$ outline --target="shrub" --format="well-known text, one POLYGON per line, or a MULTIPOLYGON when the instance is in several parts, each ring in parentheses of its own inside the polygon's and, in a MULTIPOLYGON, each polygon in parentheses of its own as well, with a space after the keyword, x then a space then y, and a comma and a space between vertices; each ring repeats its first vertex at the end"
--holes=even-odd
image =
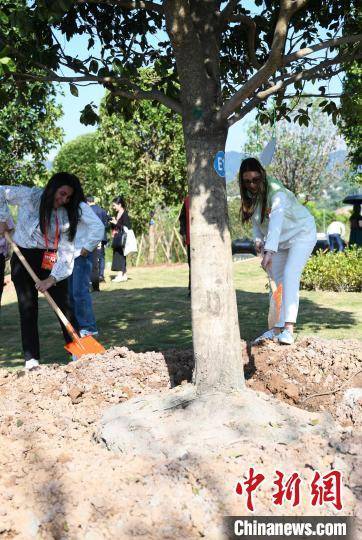
POLYGON ((362 292, 362 248, 354 246, 340 253, 331 253, 323 254, 322 250, 310 258, 303 272, 301 282, 301 288, 308 290, 349 291, 362 292))

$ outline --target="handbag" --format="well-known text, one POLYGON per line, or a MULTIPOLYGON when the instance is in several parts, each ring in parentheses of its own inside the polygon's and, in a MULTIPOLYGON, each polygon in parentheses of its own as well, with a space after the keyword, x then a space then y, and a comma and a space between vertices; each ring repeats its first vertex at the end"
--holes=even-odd
POLYGON ((126 245, 127 235, 126 231, 123 228, 121 231, 117 232, 112 241, 112 249, 124 249, 125 245, 126 245))
POLYGON ((135 253, 138 251, 136 238, 132 229, 128 229, 126 226, 125 229, 127 235, 126 239, 126 243, 123 252, 124 256, 126 256, 130 253, 135 253))

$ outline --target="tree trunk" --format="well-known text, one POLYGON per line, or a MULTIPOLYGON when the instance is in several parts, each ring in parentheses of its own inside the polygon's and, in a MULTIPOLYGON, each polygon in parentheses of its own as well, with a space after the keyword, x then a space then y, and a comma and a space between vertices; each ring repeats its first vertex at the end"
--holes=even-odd
POLYGON ((195 360, 195 368, 193 379, 199 393, 214 390, 229 392, 242 389, 244 385, 243 369, 235 289, 234 290, 231 245, 231 239, 228 226, 227 214, 226 181, 215 172, 213 164, 216 153, 225 148, 226 130, 216 134, 211 132, 195 138, 185 134, 191 204, 190 210, 191 220, 191 283, 193 344, 195 360))
POLYGON ((151 266, 152 265, 154 264, 155 256, 155 226, 153 218, 152 218, 149 225, 149 247, 148 262, 151 266))
POLYGON ((221 3, 211 0, 207 2, 188 2, 184 0, 165 0, 163 4, 167 30, 174 51, 180 83, 180 92, 190 197, 191 231, 191 274, 192 322, 195 368, 193 379, 198 392, 222 391, 229 392, 242 389, 244 385, 243 370, 235 290, 233 280, 231 241, 227 220, 227 208, 225 179, 218 176, 213 166, 216 152, 224 150, 228 125, 215 124, 216 114, 222 103, 220 68, 220 33, 217 13, 221 3))

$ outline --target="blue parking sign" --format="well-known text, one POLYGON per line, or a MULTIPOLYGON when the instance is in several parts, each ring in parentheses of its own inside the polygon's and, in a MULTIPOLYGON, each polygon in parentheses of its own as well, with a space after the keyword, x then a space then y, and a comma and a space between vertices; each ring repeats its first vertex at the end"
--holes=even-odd
POLYGON ((221 177, 225 177, 225 155, 224 151, 218 151, 214 159, 214 168, 217 174, 221 177))

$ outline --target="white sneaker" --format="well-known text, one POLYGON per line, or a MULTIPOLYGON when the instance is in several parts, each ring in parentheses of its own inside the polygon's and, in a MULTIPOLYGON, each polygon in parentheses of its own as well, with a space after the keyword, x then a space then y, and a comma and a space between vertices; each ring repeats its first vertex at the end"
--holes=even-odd
POLYGON ((126 274, 122 275, 121 273, 121 275, 117 275, 116 277, 112 279, 112 282, 124 282, 128 280, 128 278, 126 274))
POLYGON ((284 329, 277 337, 277 339, 281 344, 290 345, 294 343, 294 338, 290 331, 286 329, 284 329))
POLYGON ((25 369, 30 371, 31 370, 39 366, 39 361, 35 359, 25 360, 25 369))
POLYGON ((81 329, 79 333, 79 334, 81 338, 83 337, 92 336, 96 336, 98 335, 98 331, 89 331, 85 329, 81 329))
POLYGON ((277 335, 274 329, 270 329, 252 341, 252 344, 257 344, 267 340, 274 340, 274 339, 276 336, 277 335))

